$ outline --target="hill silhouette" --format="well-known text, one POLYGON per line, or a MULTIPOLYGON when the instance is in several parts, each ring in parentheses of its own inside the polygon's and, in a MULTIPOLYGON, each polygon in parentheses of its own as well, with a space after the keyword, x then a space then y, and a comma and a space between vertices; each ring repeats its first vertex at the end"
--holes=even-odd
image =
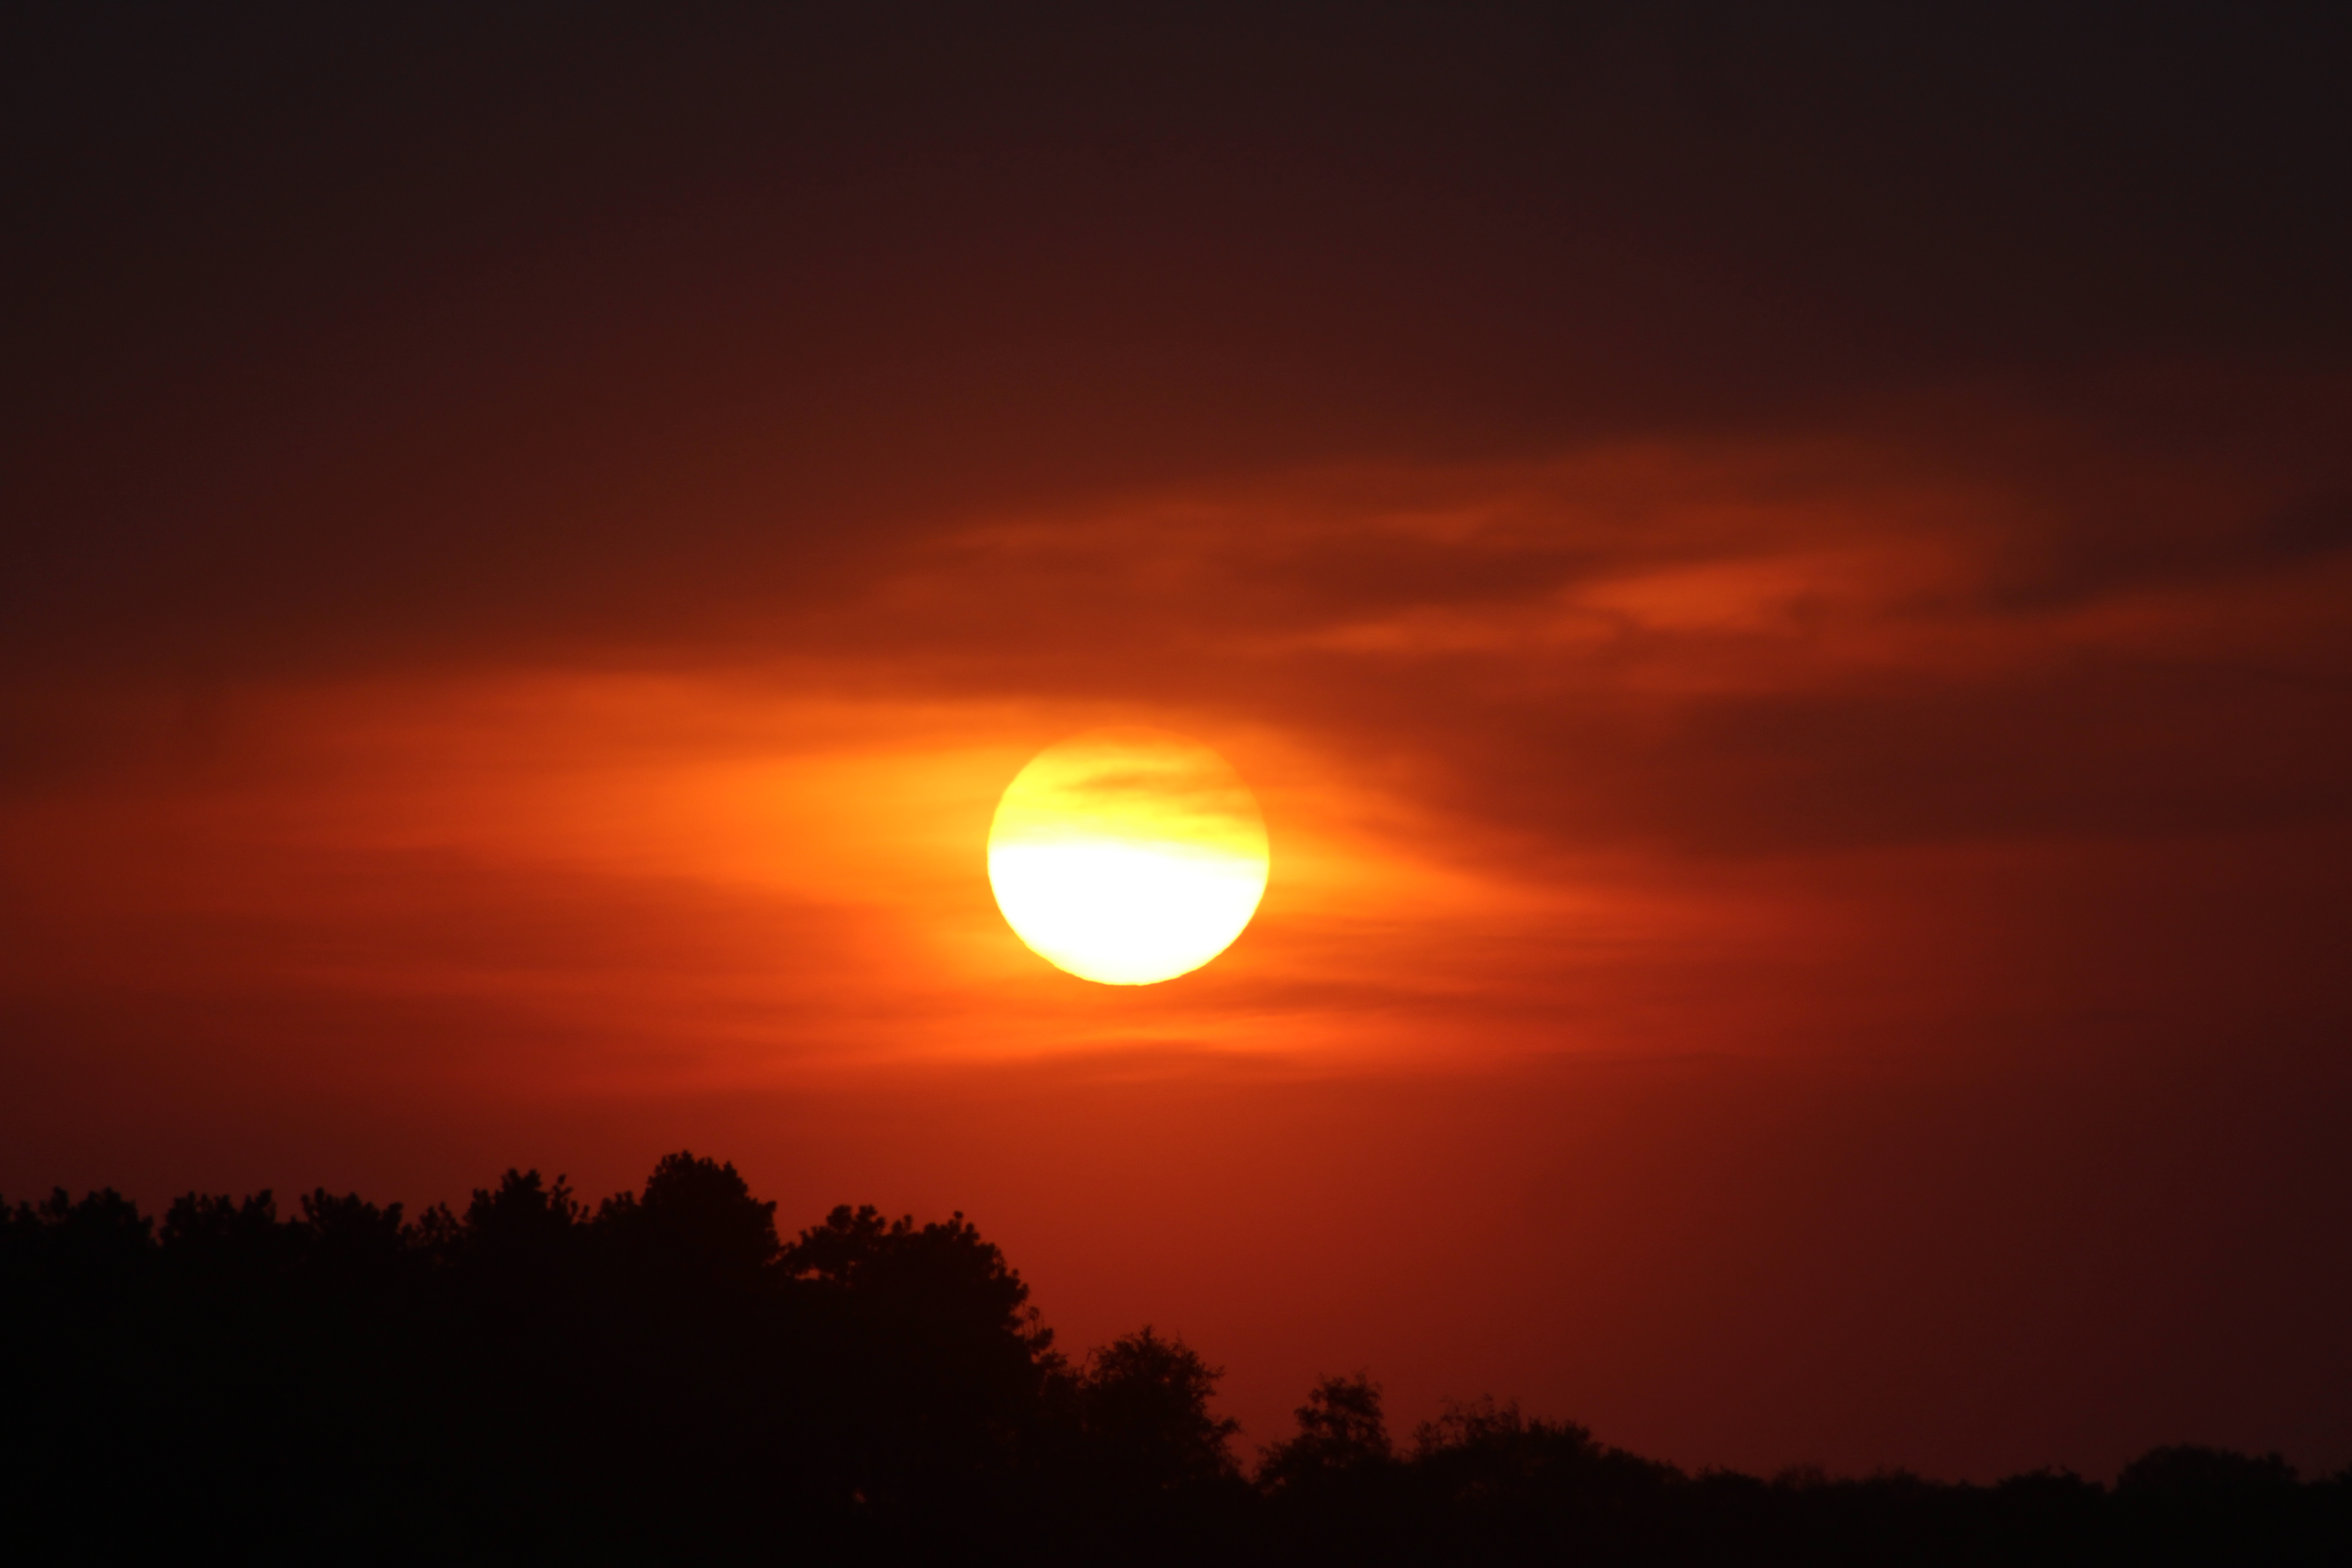
POLYGON ((960 1215, 927 1225, 844 1205, 787 1240, 732 1166, 681 1151, 659 1161, 642 1189, 585 1205, 563 1181, 512 1169, 457 1214, 312 1191, 282 1215, 272 1195, 180 1197, 156 1220, 112 1190, 0 1206, 0 1415, 7 1437, 0 1516, 21 1561, 119 1561, 201 1551, 323 1562, 713 1563, 949 1561, 1134 1563, 2339 1563, 2352 1561, 2352 1471, 2306 1482, 2279 1458, 2178 1446, 2142 1456, 2109 1488, 2059 1471, 1958 1486, 1908 1476, 1689 1474, 1492 1400, 1457 1406, 1398 1442, 1368 1375, 1328 1377, 1309 1392, 1291 1432, 1244 1464, 1212 1402, 1220 1372, 1180 1339, 1148 1327, 1075 1358, 1057 1346, 1016 1270, 960 1215))

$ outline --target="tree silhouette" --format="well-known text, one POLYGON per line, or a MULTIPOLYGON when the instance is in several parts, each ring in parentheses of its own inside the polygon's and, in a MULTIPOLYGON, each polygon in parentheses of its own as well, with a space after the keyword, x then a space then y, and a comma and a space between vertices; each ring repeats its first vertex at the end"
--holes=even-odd
POLYGON ((2305 1484, 2280 1458, 2175 1446, 2143 1455, 2108 1489, 2064 1472, 2032 1472, 1990 1487, 1947 1486, 1911 1476, 1686 1474, 1490 1399, 1450 1405, 1399 1452, 1369 1374, 1322 1378, 1244 1482, 1213 1400, 1220 1373, 1182 1340, 1148 1326, 1067 1363, 1003 1255, 960 1214, 930 1224, 844 1205, 787 1242, 735 1167, 682 1151, 591 1211, 562 1179, 511 1169, 455 1215, 313 1190, 283 1216, 270 1194, 181 1196, 157 1224, 113 1189, 0 1205, 0 1511, 16 1557, 143 1561, 215 1552, 312 1560, 707 1563, 1016 1560, 1039 1563, 2337 1563, 2352 1560, 2352 1471, 2305 1484))
POLYGON ((1261 1484, 1277 1489, 1330 1484, 1339 1478, 1381 1471, 1395 1458, 1382 1413, 1381 1387, 1361 1373, 1349 1377, 1327 1377, 1318 1384, 1296 1413, 1297 1435, 1266 1448, 1257 1475, 1261 1484))
POLYGON ((1234 1478, 1238 1472, 1227 1444, 1240 1430, 1237 1422, 1213 1415, 1209 1405, 1223 1369, 1212 1367, 1179 1338, 1162 1338, 1150 1324, 1090 1353, 1077 1377, 1076 1404, 1080 1426, 1100 1479, 1116 1489, 1130 1493, 1171 1493, 1213 1485, 1234 1478))
POLYGON ((801 1287, 815 1336, 829 1348, 817 1394, 835 1415, 842 1454, 858 1471, 847 1491, 861 1502, 916 1510, 970 1508, 976 1491, 1013 1473, 1037 1416, 1044 1384, 1058 1365, 1049 1332, 1028 1306, 1028 1287, 960 1213, 944 1222, 885 1221, 874 1208, 842 1205, 781 1251, 776 1268, 801 1287))
POLYGON ((776 1204, 756 1200, 733 1166, 681 1152, 660 1160, 647 1179, 642 1197, 625 1192, 604 1201, 594 1222, 611 1244, 627 1252, 637 1265, 704 1280, 749 1280, 776 1258, 781 1249, 773 1218, 776 1204))
POLYGON ((570 1258, 584 1212, 562 1175, 549 1187, 537 1170, 523 1172, 509 1168, 496 1189, 475 1189, 456 1239, 460 1258, 469 1265, 512 1277, 547 1274, 570 1258))

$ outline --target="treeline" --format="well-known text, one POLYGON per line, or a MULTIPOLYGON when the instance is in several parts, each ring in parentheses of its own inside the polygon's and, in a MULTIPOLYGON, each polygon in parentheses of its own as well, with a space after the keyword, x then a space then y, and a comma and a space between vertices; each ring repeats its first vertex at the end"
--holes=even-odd
POLYGON ((512 1171, 456 1215, 313 1192, 282 1215, 270 1197, 182 1197, 157 1222, 112 1191, 0 1207, 0 1415, 6 1435, 0 1539, 28 1561, 112 1561, 200 1549, 314 1561, 661 1563, 895 1561, 1144 1563, 2077 1563, 2352 1562, 2352 1472, 2305 1483, 2282 1460, 2181 1447, 2150 1452, 2109 1488, 2048 1471, 1979 1488, 1893 1474, 1861 1479, 1686 1473, 1492 1403, 1456 1408, 1398 1443, 1366 1378, 1331 1378, 1311 1392, 1292 1432, 1244 1464, 1211 1402, 1219 1373, 1180 1340, 1148 1328, 1073 1359, 1040 1322, 1017 1272, 961 1216, 925 1226, 844 1206, 787 1242, 731 1166, 682 1153, 661 1160, 643 1190, 584 1206, 561 1181, 512 1171))

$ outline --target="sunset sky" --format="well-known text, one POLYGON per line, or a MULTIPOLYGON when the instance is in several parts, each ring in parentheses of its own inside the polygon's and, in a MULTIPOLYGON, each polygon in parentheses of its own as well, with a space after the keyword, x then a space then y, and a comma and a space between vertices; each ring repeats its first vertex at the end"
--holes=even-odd
POLYGON ((0 189, 8 211, 0 405, 0 1194, 351 1189, 421 1207, 531 1164, 601 1195, 680 1146, 733 1160, 790 1231, 845 1201, 976 1222, 1074 1352, 1150 1321, 1215 1362, 1254 1451, 1321 1373, 1370 1370, 1401 1427, 1486 1392, 1676 1464, 1990 1476, 2048 1463, 2099 1476, 2160 1441, 2279 1449, 2307 1470, 2352 1463, 2352 25, 2327 7, 1053 7, 942 13, 519 5, 13 10, 0 27, 0 189), (1004 786, 1045 746, 1110 725, 1163 729, 1213 747, 1258 798, 1273 870, 1255 921, 1208 967, 1158 986, 1091 985, 1024 948, 991 898, 986 838, 1004 786))

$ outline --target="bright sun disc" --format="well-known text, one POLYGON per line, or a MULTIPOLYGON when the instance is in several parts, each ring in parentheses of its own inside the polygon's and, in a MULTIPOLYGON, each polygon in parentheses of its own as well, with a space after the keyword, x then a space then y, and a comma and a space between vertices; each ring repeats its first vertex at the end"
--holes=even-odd
POLYGON ((1039 753, 1008 785, 995 813, 989 838, 989 875, 999 906, 1016 934, 1043 958, 1082 978, 1108 984, 1146 984, 1164 981, 1202 966, 1228 947, 1249 923, 1264 893, 1269 871, 1268 840, 1257 802, 1239 776, 1215 752, 1181 737, 1150 730, 1104 730, 1075 736, 1039 753))

